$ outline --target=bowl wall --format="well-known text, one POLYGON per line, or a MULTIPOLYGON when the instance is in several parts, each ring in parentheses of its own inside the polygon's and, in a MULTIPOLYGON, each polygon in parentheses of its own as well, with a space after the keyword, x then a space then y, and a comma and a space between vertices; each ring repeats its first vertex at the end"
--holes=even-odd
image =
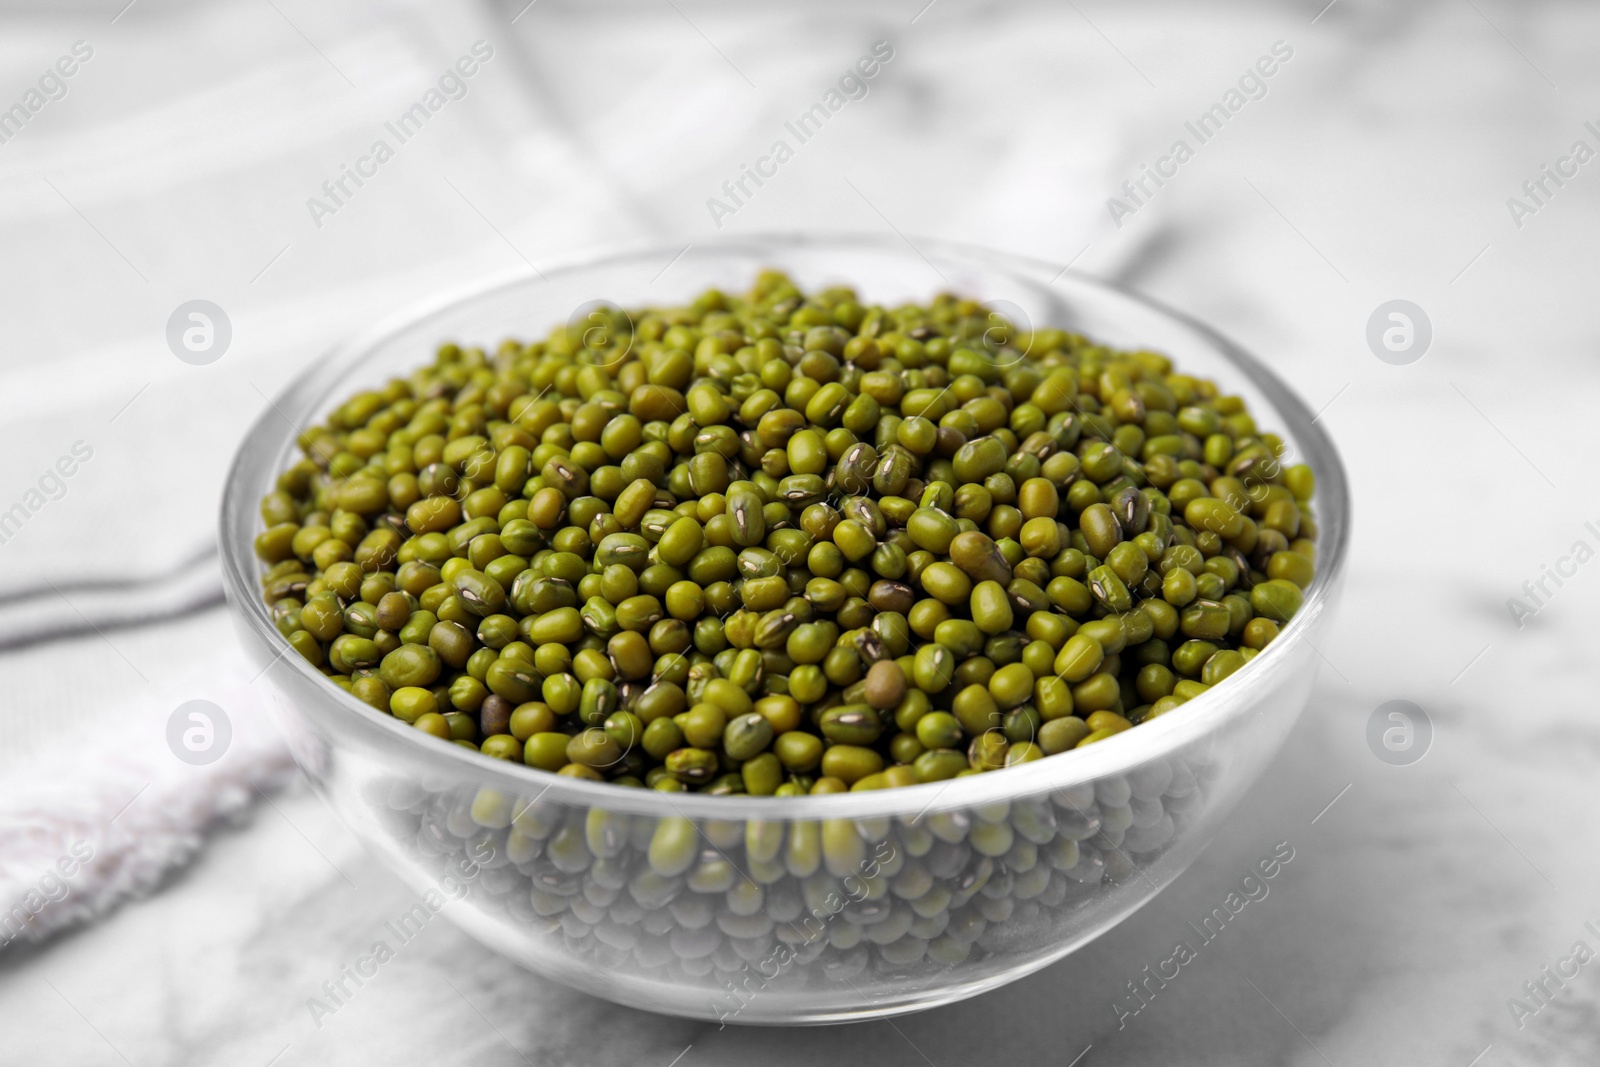
POLYGON ((332 353, 274 403, 247 436, 226 485, 221 532, 226 585, 245 646, 257 660, 295 757, 342 819, 422 896, 421 907, 442 912, 490 947, 547 976, 633 1007, 730 1022, 783 1024, 845 1021, 926 1008, 987 991, 1055 961, 1132 914, 1191 863, 1280 746, 1306 703, 1320 657, 1311 642, 1328 621, 1348 533, 1347 489, 1339 458, 1302 403, 1255 360, 1201 325, 1101 282, 981 250, 856 238, 763 238, 712 245, 621 254, 537 276, 508 276, 373 332, 332 353), (251 542, 260 525, 256 504, 295 454, 294 429, 314 424, 348 394, 416 368, 443 339, 491 345, 508 336, 535 337, 605 301, 627 307, 683 301, 710 285, 738 291, 764 266, 785 269, 807 288, 845 282, 876 304, 926 298, 942 288, 976 296, 1015 322, 1066 327, 1114 345, 1155 349, 1246 398, 1262 427, 1277 430, 1318 476, 1319 572, 1300 613, 1269 648, 1226 682, 1170 714, 1080 751, 981 776, 888 791, 787 799, 668 794, 563 778, 438 743, 347 695, 287 648, 260 596, 251 542))

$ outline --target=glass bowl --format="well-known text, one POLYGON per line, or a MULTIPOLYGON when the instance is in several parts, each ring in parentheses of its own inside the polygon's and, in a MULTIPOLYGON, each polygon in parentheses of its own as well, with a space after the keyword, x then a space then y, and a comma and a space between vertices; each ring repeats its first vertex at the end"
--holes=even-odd
POLYGON ((1306 703, 1320 659, 1312 641, 1327 624, 1342 571, 1349 521, 1346 475, 1334 448, 1303 403, 1259 361, 1205 326, 1112 285, 1009 255, 940 243, 856 237, 771 236, 613 254, 540 275, 520 271, 451 296, 336 349, 295 382, 259 417, 233 462, 223 499, 221 546, 228 600, 297 761, 342 820, 420 894, 419 908, 442 912, 486 945, 540 974, 607 999, 664 1013, 726 1022, 784 1024, 843 1022, 924 1009, 989 991, 1061 959, 1139 909, 1193 861, 1279 748, 1306 703), (791 798, 671 794, 558 776, 439 742, 341 691, 288 647, 261 597, 252 540, 260 525, 258 502, 295 454, 296 429, 320 421, 344 396, 420 366, 443 339, 492 345, 508 336, 539 337, 603 300, 626 307, 684 301, 708 286, 741 291, 764 266, 786 270, 805 288, 844 282, 878 304, 926 298, 945 288, 977 297, 1016 321, 1073 329, 1105 343, 1164 351, 1182 368, 1244 396, 1264 428, 1274 429, 1316 474, 1320 569, 1299 613, 1264 652, 1224 683, 1168 714, 1092 746, 997 772, 883 791, 791 798))

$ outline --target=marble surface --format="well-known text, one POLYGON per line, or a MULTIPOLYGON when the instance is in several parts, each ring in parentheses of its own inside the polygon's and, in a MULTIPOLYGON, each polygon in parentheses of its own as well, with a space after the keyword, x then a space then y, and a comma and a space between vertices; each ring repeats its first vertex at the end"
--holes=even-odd
MULTIPOLYGON (((44 946, 0 956, 0 1062, 138 1063, 813 1063, 1230 1064, 1588 1064, 1600 1060, 1600 963, 1590 963, 1520 1026, 1506 1004, 1600 927, 1600 752, 1591 651, 1600 575, 1583 563, 1519 627, 1506 608, 1596 524, 1592 413, 1600 399, 1594 249, 1600 230, 1600 175, 1586 165, 1518 228, 1505 201, 1600 123, 1599 11, 1582 5, 1312 3, 1195 5, 873 5, 538 5, 346 8, 136 5, 115 21, 101 9, 8 9, 0 62, 20 87, 76 38, 100 48, 71 94, 0 152, 0 225, 16 254, 0 263, 8 341, 0 360, 0 415, 31 451, 8 455, 0 496, 12 500, 82 420, 97 420, 107 462, 0 554, 0 578, 61 565, 60 544, 98 560, 116 532, 160 542, 162 507, 185 534, 213 503, 227 454, 203 443, 238 426, 328 341, 463 275, 636 238, 689 244, 717 233, 703 201, 876 39, 893 40, 897 56, 870 93, 722 229, 735 233, 818 225, 969 240, 1117 276, 1218 326, 1270 360, 1322 416, 1349 465, 1357 506, 1347 585, 1314 696, 1283 754, 1203 857, 1147 908, 1069 959, 999 991, 921 1016, 785 1033, 666 1020, 595 1001, 521 972, 445 924, 433 924, 345 1008, 316 1027, 305 1004, 408 896, 303 787, 258 804, 154 895, 44 946), (320 231, 307 222, 303 200, 464 45, 489 34, 504 47, 450 124, 320 231), (1120 1030, 1112 1000, 1280 840, 1297 859, 1182 976, 1120 1030), (1294 48, 1267 88, 1118 228, 1104 204, 1280 40, 1294 48), (164 351, 160 331, 171 308, 202 289, 235 317, 237 351, 198 378, 164 351), (1381 363, 1364 340, 1370 312, 1397 296, 1423 306, 1435 330, 1430 352, 1407 367, 1381 363), (1433 722, 1431 750, 1410 767, 1382 763, 1366 743, 1369 716, 1392 699, 1413 700, 1433 722), (106 420, 142 384, 194 419, 106 420), (130 478, 158 507, 123 504, 130 478)), ((107 720, 140 678, 229 653, 221 608, 134 629, 36 645, 0 655, 0 770, 107 720)))

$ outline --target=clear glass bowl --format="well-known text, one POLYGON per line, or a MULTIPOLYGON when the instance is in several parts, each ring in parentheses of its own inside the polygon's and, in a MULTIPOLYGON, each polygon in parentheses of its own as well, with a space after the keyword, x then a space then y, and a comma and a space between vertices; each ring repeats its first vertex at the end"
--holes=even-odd
POLYGON ((1139 909, 1193 861, 1276 752, 1304 707, 1320 660, 1312 641, 1327 624, 1342 569, 1349 523, 1346 476, 1334 448, 1303 403, 1255 358, 1204 326, 1109 284, 997 253, 931 242, 784 235, 609 255, 539 276, 521 272, 450 297, 334 350, 265 410, 239 450, 225 490, 220 534, 226 586, 246 646, 258 662, 296 759, 342 820, 433 907, 490 947, 538 973, 613 1001, 675 1015, 745 1023, 829 1023, 907 1012, 975 996, 1057 961, 1139 909), (997 772, 895 790, 796 798, 670 794, 561 777, 443 744, 347 695, 289 649, 262 601, 252 540, 260 525, 258 502, 295 454, 295 430, 321 420, 344 396, 420 366, 443 339, 492 345, 507 336, 537 337, 601 300, 627 307, 683 301, 710 285, 740 291, 762 267, 783 268, 805 287, 849 283, 874 303, 926 299, 944 287, 977 297, 1015 320, 1073 329, 1107 343, 1165 351, 1181 367, 1245 396, 1263 428, 1276 429, 1317 476, 1320 570, 1299 614, 1249 666, 1176 711, 1093 746, 997 772))

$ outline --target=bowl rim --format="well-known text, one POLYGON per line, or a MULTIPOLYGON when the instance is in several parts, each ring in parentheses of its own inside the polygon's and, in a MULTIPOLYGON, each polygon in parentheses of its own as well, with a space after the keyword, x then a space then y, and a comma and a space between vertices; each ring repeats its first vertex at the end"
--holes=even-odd
MULTIPOLYGON (((305 680, 324 687, 329 700, 342 709, 351 728, 365 731, 375 742, 415 746, 416 759, 440 761, 461 776, 517 794, 532 792, 577 806, 660 816, 663 803, 685 818, 798 820, 883 817, 971 807, 1068 788, 1128 771, 1181 749, 1250 707, 1230 697, 1240 689, 1210 690, 1184 703, 1185 714, 1167 716, 1102 741, 1067 760, 1048 758, 1004 769, 1004 774, 983 774, 890 789, 794 797, 715 796, 631 788, 570 777, 480 755, 459 745, 443 745, 355 698, 298 655, 278 631, 258 591, 259 565, 249 538, 241 543, 230 538, 229 519, 242 508, 255 517, 259 503, 241 477, 256 439, 282 440, 280 403, 311 387, 319 377, 341 373, 387 340, 457 306, 520 285, 628 263, 655 263, 689 251, 675 243, 610 244, 539 270, 530 264, 484 275, 413 304, 336 343, 285 386, 251 423, 228 467, 219 518, 219 547, 225 592, 255 636, 279 647, 262 674, 283 660, 305 680)), ((1348 476, 1334 444, 1302 399, 1258 358, 1225 335, 1188 314, 1118 283, 1031 257, 964 242, 847 231, 806 233, 776 232, 708 238, 692 245, 701 255, 744 254, 756 257, 789 249, 861 251, 926 258, 930 251, 952 262, 1049 278, 1044 289, 1069 276, 1078 286, 1166 318, 1199 336, 1273 405, 1286 433, 1316 470, 1319 524, 1335 536, 1318 544, 1325 552, 1300 610, 1273 642, 1238 673, 1240 682, 1262 677, 1289 652, 1331 602, 1351 540, 1348 476)), ((320 394, 312 406, 320 411, 329 399, 320 394)))

